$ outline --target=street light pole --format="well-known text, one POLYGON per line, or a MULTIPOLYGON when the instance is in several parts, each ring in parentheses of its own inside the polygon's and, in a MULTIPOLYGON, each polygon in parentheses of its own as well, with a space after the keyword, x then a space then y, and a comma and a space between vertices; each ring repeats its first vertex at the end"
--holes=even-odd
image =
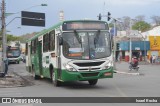
POLYGON ((144 60, 146 63, 146 42, 144 37, 144 60))
POLYGON ((1 8, 2 12, 2 18, 1 16, 2 24, 2 57, 1 70, 4 75, 5 73, 5 62, 4 64, 6 57, 6 31, 5 18, 5 0, 2 0, 2 10, 1 8))
POLYGON ((129 55, 130 53, 129 58, 129 62, 131 62, 132 56, 132 46, 131 33, 132 27, 131 18, 130 21, 130 31, 129 35, 130 41, 130 50, 129 55))
MULTIPOLYGON (((6 55, 6 48, 7 50, 6 44, 7 40, 6 39, 6 28, 5 17, 15 14, 17 14, 21 12, 20 10, 20 12, 12 13, 5 13, 5 0, 2 0, 1 13, 2 27, 1 32, 2 30, 2 62, 1 60, 2 64, 1 62, 0 65, 1 63, 0 74, 2 74, 3 77, 6 73, 6 58, 7 60, 6 55)), ((42 5, 37 5, 27 8, 28 9, 39 6, 47 6, 47 4, 40 4, 42 5)), ((12 22, 14 20, 13 18, 12 22)), ((26 10, 25 8, 24 10, 26 10)))
POLYGON ((10 16, 16 14, 21 13, 21 11, 29 10, 29 9, 40 6, 49 6, 46 4, 42 4, 38 5, 35 5, 30 7, 17 12, 13 13, 5 13, 6 16, 10 16))
POLYGON ((116 71, 116 63, 115 65, 116 57, 116 20, 114 18, 114 35, 113 39, 114 37, 113 41, 114 40, 113 53, 113 60, 114 58, 113 63, 113 67, 116 71))
POLYGON ((139 33, 142 37, 144 45, 143 44, 144 48, 144 61, 146 62, 147 61, 146 57, 147 53, 146 46, 146 38, 144 34, 144 36, 140 33, 139 33))
MULTIPOLYGON (((47 4, 43 4, 39 5, 35 5, 28 8, 22 10, 22 11, 33 8, 33 7, 42 6, 47 6, 47 4)), ((5 13, 5 15, 8 16, 20 13, 21 11, 14 13, 5 13), (7 14, 8 14, 9 15, 7 15, 7 14)), ((22 18, 22 17, 14 17, 10 22, 5 25, 7 26, 13 21, 18 18, 22 18)), ((23 17, 23 19, 24 18, 26 17, 23 17)), ((39 19, 37 19, 35 18, 37 20, 39 19)), ((41 20, 40 18, 39 20, 41 20)), ((27 19, 28 19, 28 18, 27 17, 27 19)), ((34 19, 34 18, 33 18, 33 19, 34 19)))

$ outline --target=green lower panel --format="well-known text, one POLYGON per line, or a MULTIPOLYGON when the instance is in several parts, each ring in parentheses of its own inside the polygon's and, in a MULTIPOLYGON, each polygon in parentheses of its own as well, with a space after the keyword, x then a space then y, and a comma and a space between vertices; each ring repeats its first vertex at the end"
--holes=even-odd
POLYGON ((93 79, 108 78, 113 78, 113 68, 111 68, 107 70, 94 71, 92 72, 70 72, 66 70, 62 70, 61 80, 64 81, 76 81, 76 80, 80 81, 84 81, 93 79), (103 75, 106 73, 111 73, 111 75, 106 75, 108 76, 103 75))
POLYGON ((49 68, 43 68, 42 73, 42 75, 46 78, 50 78, 50 73, 49 68))

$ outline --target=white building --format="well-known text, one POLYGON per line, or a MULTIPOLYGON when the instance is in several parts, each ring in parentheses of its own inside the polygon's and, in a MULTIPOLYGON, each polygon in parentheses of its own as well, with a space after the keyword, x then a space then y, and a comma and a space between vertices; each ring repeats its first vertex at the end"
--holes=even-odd
POLYGON ((150 41, 150 49, 149 56, 153 55, 151 56, 155 55, 158 59, 159 62, 160 60, 160 26, 156 26, 158 27, 155 27, 152 29, 141 34, 146 37, 146 40, 150 41))

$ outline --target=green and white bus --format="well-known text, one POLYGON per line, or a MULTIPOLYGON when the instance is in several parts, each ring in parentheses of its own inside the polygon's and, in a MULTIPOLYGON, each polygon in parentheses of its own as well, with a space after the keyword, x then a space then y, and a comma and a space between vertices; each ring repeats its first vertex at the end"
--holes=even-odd
POLYGON ((62 82, 71 81, 88 81, 90 85, 95 85, 99 79, 104 78, 113 78, 113 63, 111 41, 111 37, 109 31, 108 23, 104 21, 92 20, 70 20, 68 21, 64 21, 59 23, 48 29, 44 30, 37 34, 26 42, 26 67, 28 71, 32 73, 35 79, 42 78, 50 78, 54 85, 57 86, 61 85, 62 82))
POLYGON ((21 56, 21 51, 20 47, 16 47, 8 46, 7 51, 7 56, 9 64, 11 63, 15 63, 19 64, 21 60, 20 57, 21 59, 20 54, 21 56))

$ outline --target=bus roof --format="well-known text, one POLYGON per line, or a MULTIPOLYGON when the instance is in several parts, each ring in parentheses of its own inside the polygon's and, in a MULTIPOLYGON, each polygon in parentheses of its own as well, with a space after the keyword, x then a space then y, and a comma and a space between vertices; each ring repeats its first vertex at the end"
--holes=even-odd
POLYGON ((63 23, 68 22, 93 22, 91 21, 96 22, 105 22, 107 21, 93 20, 67 20, 63 21, 58 23, 59 24, 54 25, 51 27, 47 29, 42 30, 42 31, 37 34, 34 34, 36 35, 31 38, 25 41, 27 42, 31 41, 42 35, 43 35, 53 30, 54 29, 58 28, 60 25, 63 25, 63 23))

